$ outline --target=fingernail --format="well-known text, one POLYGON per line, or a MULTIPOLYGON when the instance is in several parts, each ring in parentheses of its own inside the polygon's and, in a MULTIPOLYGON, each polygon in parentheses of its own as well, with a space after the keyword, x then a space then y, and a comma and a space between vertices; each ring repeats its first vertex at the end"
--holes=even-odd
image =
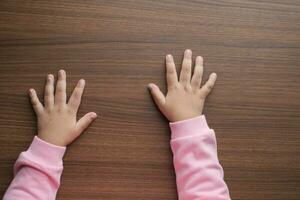
POLYGON ((203 61, 203 57, 201 56, 197 56, 196 60, 197 58, 197 61, 203 61))
POLYGON ((78 83, 78 84, 80 87, 84 86, 85 82, 85 80, 84 79, 80 79, 78 83))
POLYGON ((48 74, 48 77, 47 77, 50 82, 53 78, 53 75, 52 74, 48 74))
POLYGON ((31 96, 34 92, 34 89, 30 88, 32 89, 29 89, 29 92, 31 96))
POLYGON ((152 83, 148 84, 148 89, 150 89, 151 91, 152 87, 152 84, 150 84, 152 83))
POLYGON ((169 53, 166 57, 166 59, 172 59, 172 55, 170 54, 169 53))
POLYGON ((185 52, 186 55, 189 55, 193 52, 189 49, 186 49, 185 52))
POLYGON ((60 69, 58 73, 59 73, 60 77, 61 76, 65 74, 65 70, 61 69, 60 69))
POLYGON ((91 112, 91 116, 94 120, 97 116, 97 114, 93 112, 92 114, 91 112))
POLYGON ((217 74, 215 73, 213 73, 209 76, 212 77, 215 79, 217 79, 217 74))

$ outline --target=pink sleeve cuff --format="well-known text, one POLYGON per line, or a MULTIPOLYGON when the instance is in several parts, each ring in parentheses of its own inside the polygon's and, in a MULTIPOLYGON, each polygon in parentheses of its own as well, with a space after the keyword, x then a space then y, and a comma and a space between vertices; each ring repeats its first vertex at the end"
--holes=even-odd
POLYGON ((171 139, 176 139, 193 135, 198 134, 205 134, 208 132, 209 128, 204 115, 202 115, 197 117, 181 121, 168 123, 171 129, 171 139))
POLYGON ((35 135, 34 139, 31 144, 27 151, 28 155, 29 154, 37 160, 38 162, 43 163, 44 163, 51 166, 56 165, 62 165, 62 159, 66 150, 66 147, 57 146, 46 142, 36 136, 35 135))

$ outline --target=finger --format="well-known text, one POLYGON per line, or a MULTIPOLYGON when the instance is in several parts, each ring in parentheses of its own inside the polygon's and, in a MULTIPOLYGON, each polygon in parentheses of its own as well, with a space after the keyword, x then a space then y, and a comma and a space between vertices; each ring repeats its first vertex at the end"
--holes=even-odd
POLYGON ((80 118, 76 124, 76 128, 78 136, 87 128, 88 128, 89 125, 97 118, 97 114, 95 112, 92 112, 85 114, 81 119, 80 118))
POLYGON ((29 91, 29 95, 31 102, 31 103, 36 114, 37 115, 38 115, 43 111, 43 107, 41 103, 42 102, 40 102, 35 90, 34 89, 30 89, 29 91))
POLYGON ((189 49, 187 49, 186 51, 185 49, 183 61, 182 63, 182 67, 180 75, 180 83, 184 84, 185 85, 186 85, 190 83, 191 76, 192 60, 192 51, 189 49))
POLYGON ((166 58, 166 74, 168 90, 172 88, 174 88, 174 86, 178 83, 178 79, 175 65, 172 55, 167 55, 166 58))
POLYGON ((192 87, 195 88, 199 89, 201 85, 202 78, 203 72, 203 58, 201 56, 197 56, 196 58, 196 62, 194 70, 194 72, 191 83, 192 87))
POLYGON ((202 95, 203 93, 205 97, 210 93, 213 88, 217 78, 217 74, 216 73, 212 73, 207 81, 203 86, 200 91, 202 92, 202 95))
POLYGON ((56 87, 55 98, 55 104, 57 104, 62 105, 66 103, 66 72, 63 70, 59 70, 58 75, 58 79, 56 87))
POLYGON ((73 91, 68 103, 68 105, 69 105, 77 112, 78 109, 81 102, 81 98, 83 93, 85 84, 85 80, 84 79, 80 79, 82 80, 79 80, 74 90, 73 91))
POLYGON ((152 83, 151 82, 148 86, 148 87, 150 90, 152 96, 155 102, 160 109, 162 108, 162 107, 165 103, 165 97, 164 95, 160 90, 158 86, 152 83))
POLYGON ((45 88, 44 97, 45 107, 49 107, 48 108, 53 106, 54 104, 54 76, 51 74, 50 73, 47 77, 45 88))

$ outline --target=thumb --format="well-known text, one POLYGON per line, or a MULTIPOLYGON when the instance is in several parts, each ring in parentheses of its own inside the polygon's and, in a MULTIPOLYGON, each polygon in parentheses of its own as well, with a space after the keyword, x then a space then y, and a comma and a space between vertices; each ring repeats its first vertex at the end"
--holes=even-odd
POLYGON ((76 129, 79 136, 86 128, 88 128, 89 125, 97 118, 97 114, 94 112, 90 112, 86 114, 80 119, 78 121, 76 124, 76 129))
POLYGON ((162 107, 165 103, 165 97, 163 93, 161 91, 158 86, 152 83, 151 82, 148 86, 148 87, 155 102, 157 106, 161 109, 162 107))

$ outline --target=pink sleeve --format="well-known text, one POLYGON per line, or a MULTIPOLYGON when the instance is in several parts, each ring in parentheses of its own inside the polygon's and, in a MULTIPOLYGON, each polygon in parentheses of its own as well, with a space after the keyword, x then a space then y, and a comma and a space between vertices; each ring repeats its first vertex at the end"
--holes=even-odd
POLYGON ((19 157, 15 164, 14 169, 14 178, 12 182, 6 192, 3 198, 5 200, 53 200, 56 198, 56 194, 60 184, 60 179, 63 167, 62 159, 66 149, 65 147, 61 147, 50 144, 42 140, 35 136, 33 141, 29 148, 26 152, 22 152, 19 157))
POLYGON ((227 186, 223 179, 223 170, 218 160, 215 134, 213 130, 208 127, 205 117, 203 115, 192 119, 171 123, 170 124, 171 131, 172 133, 171 146, 173 153, 174 169, 175 167, 178 196, 179 200, 229 200, 230 198, 227 186))

